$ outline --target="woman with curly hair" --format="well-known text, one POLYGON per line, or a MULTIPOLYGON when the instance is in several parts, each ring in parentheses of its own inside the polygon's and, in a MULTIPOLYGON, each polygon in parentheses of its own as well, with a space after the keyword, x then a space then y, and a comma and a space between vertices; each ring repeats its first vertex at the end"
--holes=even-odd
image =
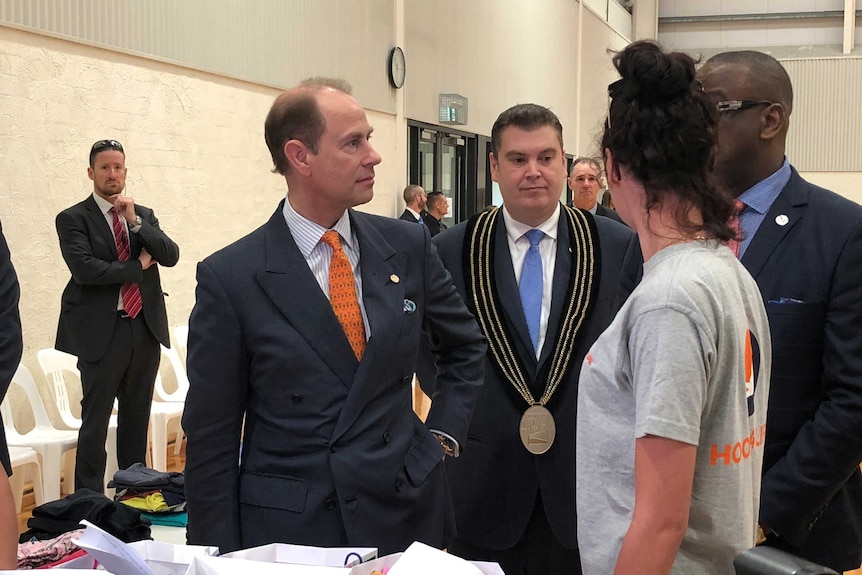
POLYGON ((643 279, 587 355, 580 376, 577 440, 577 497, 578 539, 585 575, 694 573, 733 574, 733 557, 755 543, 770 364, 770 339, 765 311, 756 284, 727 245, 735 240, 733 199, 710 183, 716 113, 695 77, 695 61, 685 54, 664 52, 656 43, 636 41, 612 59, 622 78, 609 86, 610 107, 601 143, 609 186, 619 215, 637 233, 645 261, 643 279))

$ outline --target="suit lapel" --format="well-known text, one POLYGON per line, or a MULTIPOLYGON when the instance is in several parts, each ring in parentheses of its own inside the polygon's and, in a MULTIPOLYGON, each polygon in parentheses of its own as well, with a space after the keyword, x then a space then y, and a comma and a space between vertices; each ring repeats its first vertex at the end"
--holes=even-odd
POLYGON ((113 256, 114 260, 118 259, 118 255, 116 246, 116 242, 111 227, 109 226, 104 214, 100 210, 98 205, 91 195, 88 199, 84 201, 84 206, 93 226, 98 232, 107 245, 108 249, 113 256))
POLYGON ((343 408, 331 440, 335 442, 350 428, 365 405, 376 393, 368 387, 381 384, 390 365, 389 358, 401 331, 401 325, 404 320, 404 299, 406 276, 406 254, 396 251, 382 235, 369 217, 361 213, 350 210, 351 226, 359 241, 363 302, 370 326, 371 336, 367 344, 364 356, 356 372, 353 385, 343 408))
POLYGON ((562 213, 559 220, 557 235, 555 268, 552 289, 552 298, 545 340, 540 354, 539 365, 543 364, 551 355, 556 347, 556 343, 553 339, 558 330, 566 300, 566 293, 571 276, 572 252, 569 240, 570 234, 567 223, 567 219, 562 213))
POLYGON ((808 191, 802 187, 798 185, 799 175, 794 171, 788 183, 773 203, 747 249, 741 260, 752 276, 756 278, 771 255, 784 238, 803 216, 808 204, 808 191))
POLYGON ((338 320, 292 236, 282 214, 283 201, 265 227, 265 271, 257 273, 256 279, 260 286, 281 312, 339 378, 348 389, 352 384, 358 363, 338 320))

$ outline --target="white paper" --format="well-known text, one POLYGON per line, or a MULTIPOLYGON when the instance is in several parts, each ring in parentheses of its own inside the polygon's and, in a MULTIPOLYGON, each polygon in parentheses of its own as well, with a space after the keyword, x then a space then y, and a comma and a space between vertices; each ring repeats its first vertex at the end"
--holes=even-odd
POLYGON ((155 575, 184 575, 194 557, 216 555, 218 550, 216 547, 180 545, 154 541, 139 541, 128 544, 129 548, 138 553, 155 575))
POLYGON ((419 542, 413 542, 388 572, 388 575, 438 575, 442 573, 449 575, 483 575, 482 570, 465 560, 419 542))
POLYGON ((155 575, 140 556, 125 543, 86 520, 82 520, 80 524, 86 527, 83 533, 77 540, 73 540, 78 546, 84 549, 109 571, 113 573, 119 573, 123 575, 155 575))

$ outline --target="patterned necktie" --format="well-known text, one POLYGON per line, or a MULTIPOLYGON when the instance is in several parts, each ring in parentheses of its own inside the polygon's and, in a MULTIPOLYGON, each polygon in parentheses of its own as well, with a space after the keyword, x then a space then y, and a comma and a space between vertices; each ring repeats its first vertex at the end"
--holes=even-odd
MULTIPOLYGON (((113 233, 116 245, 119 261, 128 261, 130 258, 129 243, 125 227, 119 214, 115 208, 111 208, 112 216, 113 233)), ((125 283, 121 285, 121 295, 124 309, 130 317, 136 318, 142 309, 142 299, 139 287, 136 283, 125 283)))
MULTIPOLYGON (((737 237, 741 236, 740 216, 745 207, 745 203, 738 199, 734 199, 734 213, 729 223, 730 226, 734 231, 737 237)), ((740 255, 740 250, 741 240, 733 239, 727 243, 728 247, 732 250, 734 254, 738 259, 740 255)))
POLYGON ((539 249, 539 243, 545 234, 541 230, 531 229, 524 234, 530 243, 524 262, 520 278, 519 289, 521 301, 534 351, 538 351, 539 330, 541 315, 543 288, 543 268, 541 256, 539 249))
POLYGON ((343 250, 337 231, 329 230, 323 234, 321 241, 332 247, 332 256, 329 269, 329 281, 330 303, 358 360, 362 359, 366 342, 365 328, 360 308, 351 264, 343 250))

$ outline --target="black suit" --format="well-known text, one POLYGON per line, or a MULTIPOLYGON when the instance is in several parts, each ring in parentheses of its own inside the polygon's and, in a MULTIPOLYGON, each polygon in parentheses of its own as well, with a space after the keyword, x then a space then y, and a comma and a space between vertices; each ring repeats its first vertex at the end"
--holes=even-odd
POLYGON ((402 213, 399 218, 400 220, 407 221, 413 223, 419 223, 419 219, 416 218, 409 210, 405 209, 402 213))
POLYGON ((188 438, 186 472, 190 544, 217 545, 223 552, 275 542, 330 546, 376 546, 382 554, 403 550, 416 539, 443 548, 455 535, 452 506, 442 463, 443 450, 429 429, 445 432, 463 445, 482 375, 485 343, 477 325, 461 301, 435 252, 425 227, 350 210, 351 230, 359 242, 362 297, 371 333, 362 359, 358 363, 342 328, 284 219, 282 202, 267 224, 198 264, 196 302, 190 319, 188 349, 189 391, 182 423, 188 438), (441 383, 425 424, 411 410, 414 365, 423 323, 440 333, 441 383))
MULTIPOLYGON (((19 301, 20 291, 16 273, 11 260, 10 253, 0 225, 0 402, 4 398, 21 358, 23 349, 22 331, 18 305, 19 301)), ((8 476, 12 476, 12 471, 1 416, 0 418, 0 463, 8 476)))
POLYGON ((858 568, 862 559, 862 477, 859 467, 862 456, 862 206, 804 181, 794 169, 789 181, 772 206, 741 260, 757 282, 764 298, 772 336, 773 361, 760 508, 761 522, 781 536, 770 541, 810 560, 840 571, 858 568))
MULTIPOLYGON (((519 421, 527 406, 523 399, 515 393, 511 382, 502 378, 491 353, 486 356, 485 382, 473 418, 462 458, 446 461, 454 501, 458 536, 450 551, 467 554, 483 553, 476 547, 488 550, 508 550, 521 540, 530 523, 535 521, 534 512, 540 497, 544 515, 552 533, 563 547, 573 551, 576 562, 575 469, 575 429, 579 370, 587 350, 609 324, 617 308, 617 298, 625 254, 637 244, 629 229, 605 218, 596 218, 581 210, 592 226, 599 247, 596 258, 598 279, 596 299, 578 333, 568 371, 548 405, 556 423, 556 439, 549 452, 534 456, 525 449, 519 436, 519 421)), ((562 319, 567 287, 574 263, 570 246, 566 216, 561 215, 558 229, 552 300, 545 343, 538 361, 533 350, 523 312, 507 239, 505 221, 500 213, 495 232, 493 268, 506 330, 512 334, 513 347, 528 372, 530 381, 549 370, 557 331, 562 319)), ((465 237, 468 225, 466 221, 438 235, 435 239, 441 259, 450 271, 459 294, 466 298, 465 257, 465 237)), ((423 354, 419 370, 420 382, 433 399, 433 366, 429 355, 423 354)), ((503 560, 493 553, 478 559, 503 560)), ((632 257, 633 269, 625 272, 636 276, 636 259, 632 257)), ((511 571, 516 574, 521 572, 519 565, 511 571)), ((565 573, 580 572, 571 567, 565 573)))
POLYGON ((428 227, 431 237, 435 236, 448 227, 440 220, 436 218, 429 213, 424 213, 423 218, 424 224, 428 227))
POLYGON ((170 343, 164 299, 159 276, 159 265, 172 266, 178 262, 179 248, 160 228, 158 221, 151 209, 136 204, 135 211, 143 223, 137 232, 129 232, 130 260, 119 261, 112 229, 92 196, 58 214, 56 224, 62 255, 73 276, 63 292, 55 348, 77 356, 83 386, 82 425, 79 435, 76 465, 76 489, 83 487, 102 492, 106 457, 104 445, 114 398, 119 400, 119 420, 117 444, 119 468, 124 469, 136 462, 145 462, 150 404, 159 363, 159 343, 169 347, 170 343), (123 283, 139 284, 143 309, 136 319, 124 318, 117 312, 120 288, 123 283), (138 257, 144 247, 158 264, 143 270, 138 257))
POLYGON ((600 204, 596 204, 596 215, 598 215, 610 218, 620 223, 624 223, 622 219, 615 210, 610 209, 605 207, 600 204))

